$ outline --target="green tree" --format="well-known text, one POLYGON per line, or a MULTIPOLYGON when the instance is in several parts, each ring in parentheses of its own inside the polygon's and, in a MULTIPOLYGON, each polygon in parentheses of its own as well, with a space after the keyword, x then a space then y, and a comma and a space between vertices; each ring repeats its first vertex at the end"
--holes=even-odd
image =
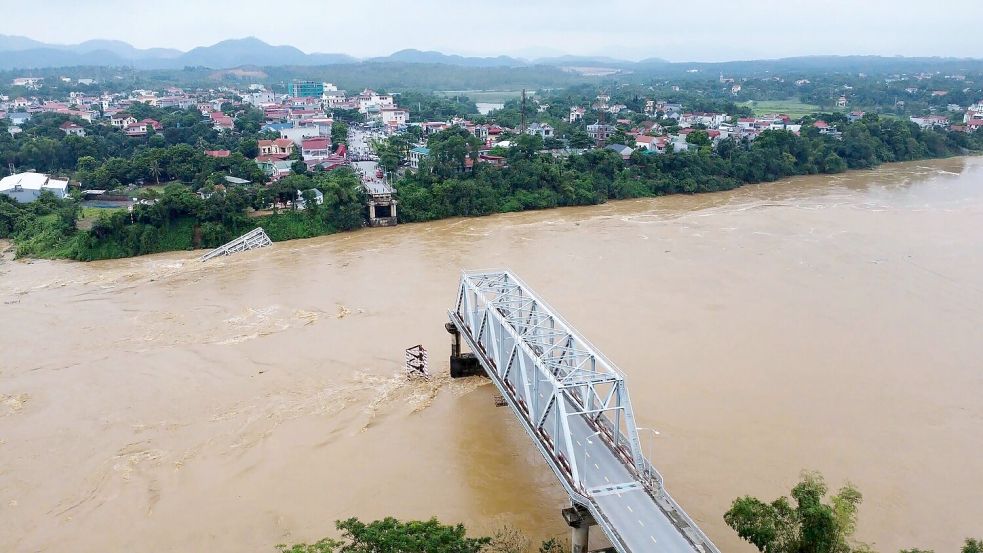
POLYGON ((566 553, 566 549, 560 541, 555 538, 550 538, 542 543, 539 548, 538 553, 566 553))
POLYGON ((342 542, 326 538, 312 544, 296 544, 291 546, 281 545, 277 545, 277 550, 281 553, 335 553, 342 542))
POLYGON ((514 527, 506 526, 497 531, 491 538, 491 540, 481 549, 481 553, 527 553, 531 543, 529 539, 514 527))
POLYGON ((337 522, 337 528, 342 531, 345 542, 340 551, 346 553, 408 553, 412 552, 441 553, 478 553, 484 545, 490 542, 490 538, 468 538, 463 525, 444 525, 434 518, 427 521, 415 521, 403 522, 391 517, 366 524, 355 518, 337 522))
POLYGON ((148 172, 155 180, 157 185, 160 185, 160 176, 162 172, 161 166, 159 160, 155 159, 151 160, 147 168, 148 172))
POLYGON ((339 145, 343 144, 347 144, 349 127, 345 122, 336 119, 332 125, 331 132, 331 136, 333 147, 336 151, 339 145))
POLYGON ((791 498, 781 497, 768 504, 747 495, 735 500, 724 516, 725 521, 740 537, 756 546, 758 550, 767 553, 848 553, 867 550, 865 545, 850 546, 850 539, 855 529, 857 512, 862 496, 852 485, 847 484, 831 499, 831 503, 823 503, 827 488, 821 475, 813 472, 804 472, 800 482, 792 489, 791 498))
POLYGON ((706 146, 710 144, 710 139, 707 131, 703 130, 696 130, 689 133, 686 137, 686 143, 693 144, 699 146, 706 146))

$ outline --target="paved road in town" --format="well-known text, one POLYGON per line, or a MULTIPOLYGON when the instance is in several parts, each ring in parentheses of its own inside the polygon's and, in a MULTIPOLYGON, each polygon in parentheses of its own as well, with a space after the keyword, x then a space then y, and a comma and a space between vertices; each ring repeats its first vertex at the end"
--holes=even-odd
MULTIPOLYGON (((351 164, 361 173, 363 185, 370 194, 391 194, 393 190, 387 181, 383 178, 376 177, 378 166, 377 161, 356 161, 351 164)), ((350 128, 348 138, 348 147, 349 155, 356 157, 361 157, 372 153, 370 143, 371 133, 360 129, 350 128)))

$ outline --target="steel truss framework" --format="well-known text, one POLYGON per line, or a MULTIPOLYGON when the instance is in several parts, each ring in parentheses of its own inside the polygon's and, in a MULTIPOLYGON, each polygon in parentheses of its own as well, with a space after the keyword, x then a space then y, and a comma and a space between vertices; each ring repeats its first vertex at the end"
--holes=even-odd
POLYGON ((262 227, 259 227, 201 256, 200 261, 204 262, 216 257, 223 255, 228 255, 256 248, 269 246, 273 243, 262 227))
POLYGON ((620 551, 628 550, 617 543, 616 532, 596 507, 595 498, 642 488, 661 504, 664 511, 680 522, 679 527, 700 550, 716 552, 715 548, 664 489, 662 478, 643 454, 624 377, 615 366, 514 275, 506 271, 464 272, 460 285, 455 308, 449 315, 522 422, 573 501, 589 509, 620 551), (583 417, 592 430, 617 456, 632 476, 631 480, 592 487, 586 485, 583 447, 570 432, 571 417, 583 417))

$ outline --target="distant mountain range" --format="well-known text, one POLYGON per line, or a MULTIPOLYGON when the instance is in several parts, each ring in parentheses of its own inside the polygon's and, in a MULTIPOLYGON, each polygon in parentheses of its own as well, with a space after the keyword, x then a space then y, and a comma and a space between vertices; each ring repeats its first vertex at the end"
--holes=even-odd
POLYGON ((196 66, 223 69, 244 66, 307 66, 381 62, 440 64, 468 67, 521 67, 533 65, 630 66, 633 62, 609 58, 568 56, 530 60, 507 56, 487 57, 471 57, 410 49, 398 51, 388 56, 360 59, 341 53, 306 53, 292 46, 273 46, 253 37, 228 40, 209 46, 195 48, 187 52, 162 48, 140 49, 122 41, 108 40, 92 40, 72 45, 47 44, 22 36, 0 35, 0 69, 25 69, 93 65, 98 66, 129 66, 146 69, 168 69, 196 66))
POLYGON ((246 66, 261 67, 320 66, 347 64, 395 63, 404 64, 435 64, 472 68, 527 68, 535 66, 548 66, 562 68, 609 68, 653 74, 677 75, 695 71, 700 74, 735 73, 778 71, 786 72, 827 70, 849 72, 882 71, 983 71, 983 60, 962 58, 858 56, 810 56, 778 59, 719 62, 672 62, 652 57, 637 62, 601 56, 577 56, 565 55, 528 59, 507 56, 487 57, 473 57, 410 49, 398 51, 388 56, 360 59, 341 53, 306 53, 292 46, 274 46, 254 37, 226 40, 210 46, 198 47, 186 52, 163 48, 140 49, 122 41, 108 40, 92 40, 72 45, 47 44, 22 36, 0 35, 0 70, 88 66, 128 66, 140 69, 178 69, 186 67, 205 67, 215 69, 227 69, 246 66))

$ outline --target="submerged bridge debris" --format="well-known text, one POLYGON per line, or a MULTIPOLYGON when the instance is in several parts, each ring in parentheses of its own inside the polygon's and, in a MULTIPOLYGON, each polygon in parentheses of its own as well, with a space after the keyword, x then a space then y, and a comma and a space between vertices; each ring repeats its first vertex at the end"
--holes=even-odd
POLYGON ((216 257, 224 255, 229 255, 239 252, 271 245, 272 241, 261 226, 201 256, 200 261, 204 262, 216 257))

